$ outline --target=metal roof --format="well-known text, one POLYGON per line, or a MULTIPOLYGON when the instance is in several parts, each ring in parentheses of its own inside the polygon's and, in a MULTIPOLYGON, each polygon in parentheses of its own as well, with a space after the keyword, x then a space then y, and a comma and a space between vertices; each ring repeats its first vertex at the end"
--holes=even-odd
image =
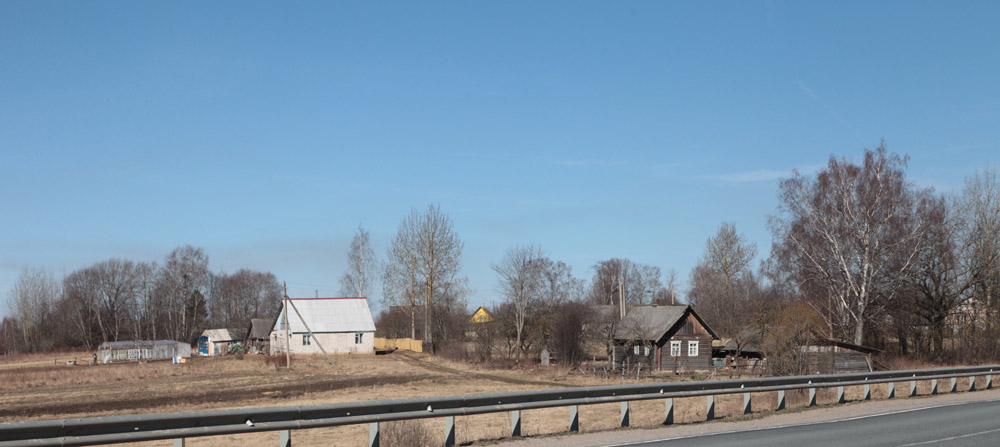
MULTIPOLYGON (((362 297, 352 298, 295 298, 291 299, 293 307, 288 316, 288 323, 293 333, 303 333, 307 332, 306 328, 298 314, 303 317, 313 333, 356 332, 375 332, 375 326, 366 298, 362 297)), ((274 327, 278 330, 284 329, 283 309, 274 327)))
POLYGON ((230 329, 206 329, 203 334, 208 337, 211 342, 216 342, 238 340, 243 339, 239 335, 231 333, 230 329))

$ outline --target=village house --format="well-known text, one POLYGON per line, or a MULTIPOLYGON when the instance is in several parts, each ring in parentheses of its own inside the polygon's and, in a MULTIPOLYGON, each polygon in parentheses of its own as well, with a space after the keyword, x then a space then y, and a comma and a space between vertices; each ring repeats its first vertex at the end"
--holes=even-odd
MULTIPOLYGON (((363 297, 345 297, 343 298, 294 298, 289 300, 287 320, 288 328, 288 352, 295 354, 321 354, 324 350, 329 354, 374 354, 374 337, 375 327, 367 299, 363 297)), ((270 333, 270 354, 277 354, 286 352, 285 306, 284 305, 270 333)))
POLYGON ((614 330, 614 359, 618 361, 626 360, 633 364, 639 362, 644 363, 657 370, 671 370, 675 372, 697 370, 709 370, 713 368, 712 357, 712 341, 719 339, 712 330, 690 306, 651 305, 632 307, 614 330))

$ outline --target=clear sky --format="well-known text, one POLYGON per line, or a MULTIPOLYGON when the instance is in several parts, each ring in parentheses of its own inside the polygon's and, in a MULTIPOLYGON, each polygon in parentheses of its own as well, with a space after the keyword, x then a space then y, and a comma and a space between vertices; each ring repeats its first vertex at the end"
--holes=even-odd
POLYGON ((409 208, 438 202, 465 243, 462 272, 475 290, 470 306, 499 301, 490 265, 514 244, 537 244, 588 280, 595 262, 615 256, 678 271, 683 282, 721 222, 731 221, 767 255, 771 241, 765 218, 775 210, 778 179, 797 169, 812 173, 833 155, 857 158, 884 137, 891 150, 911 156, 909 175, 917 183, 948 192, 960 190, 964 177, 1000 159, 1000 2, 568 2, 191 2, 76 2, 0 1, 0 301, 4 300, 22 268, 43 268, 59 276, 111 256, 158 262, 175 247, 186 243, 206 249, 212 270, 232 272, 243 267, 274 272, 294 296, 336 295, 349 241, 359 223, 369 229, 379 256, 409 208))

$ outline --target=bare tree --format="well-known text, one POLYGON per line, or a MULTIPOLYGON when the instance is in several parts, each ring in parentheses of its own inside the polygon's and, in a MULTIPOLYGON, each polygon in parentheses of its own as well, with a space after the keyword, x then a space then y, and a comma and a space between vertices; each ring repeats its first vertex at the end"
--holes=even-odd
POLYGON ((166 262, 160 273, 157 286, 158 300, 162 303, 166 335, 180 341, 193 342, 207 317, 207 305, 204 295, 209 290, 210 282, 209 260, 203 249, 186 245, 173 250, 167 257, 166 262))
POLYGON ((52 275, 41 270, 34 270, 24 269, 21 273, 10 293, 9 310, 11 314, 17 318, 20 331, 21 343, 25 350, 33 351, 52 347, 52 341, 47 332, 49 328, 48 322, 55 303, 61 294, 59 284, 52 275))
POLYGON ((1000 290, 1000 183, 998 183, 996 169, 987 168, 966 179, 964 190, 956 205, 957 211, 963 221, 959 237, 964 241, 961 255, 971 273, 975 293, 987 307, 995 307, 995 302, 1000 290))
POLYGON ((515 332, 516 360, 519 361, 523 349, 524 329, 528 315, 538 304, 543 287, 542 262, 544 255, 543 251, 538 247, 529 245, 509 249, 500 263, 492 266, 493 270, 499 275, 498 282, 498 290, 513 309, 513 319, 515 332))
POLYGON ((592 280, 589 295, 590 302, 597 304, 614 305, 619 308, 619 317, 626 312, 621 308, 622 300, 626 306, 630 304, 643 304, 652 303, 656 296, 662 293, 663 286, 660 279, 661 273, 658 267, 640 264, 624 258, 613 258, 598 263, 594 266, 595 274, 592 280))
POLYGON ((415 213, 411 212, 401 223, 387 251, 386 261, 382 268, 383 278, 383 299, 388 309, 393 305, 409 307, 410 337, 416 340, 416 311, 421 295, 418 286, 420 279, 418 275, 418 258, 416 248, 418 222, 415 213))
POLYGON ((747 241, 744 235, 737 233, 734 223, 722 223, 716 235, 707 240, 704 255, 692 271, 691 278, 692 289, 688 295, 690 304, 697 307, 701 315, 711 322, 713 328, 724 337, 735 339, 743 328, 747 315, 743 305, 749 298, 751 288, 750 264, 757 253, 756 244, 747 241), (744 284, 736 285, 741 278, 745 278, 744 284))
POLYGON ((374 281, 377 276, 377 263, 370 240, 370 233, 359 225, 357 234, 353 237, 348 255, 348 269, 340 279, 340 294, 344 296, 365 297, 371 292, 374 281))
POLYGON ((408 303, 411 307, 411 321, 415 322, 415 308, 418 299, 422 298, 424 309, 424 340, 434 353, 434 309, 437 301, 443 302, 463 289, 458 287, 462 282, 458 277, 463 244, 454 229, 451 219, 436 205, 431 204, 423 213, 413 209, 401 223, 387 253, 384 275, 384 293, 387 301, 408 303))
POLYGON ((813 301, 832 329, 838 329, 859 345, 865 341, 865 327, 872 315, 878 315, 892 299, 902 278, 907 275, 919 250, 924 227, 915 211, 917 203, 913 186, 905 180, 906 158, 888 152, 883 142, 875 150, 866 150, 862 165, 831 157, 826 168, 814 178, 795 173, 792 178, 783 180, 780 185, 778 214, 770 218, 769 224, 776 240, 772 252, 779 257, 781 266, 789 270, 800 289, 819 299, 813 301))
POLYGON ((247 269, 241 269, 231 275, 223 273, 215 275, 209 301, 209 309, 212 323, 217 327, 236 328, 248 328, 252 318, 269 318, 277 314, 281 308, 282 288, 276 276, 269 272, 258 272, 247 269))

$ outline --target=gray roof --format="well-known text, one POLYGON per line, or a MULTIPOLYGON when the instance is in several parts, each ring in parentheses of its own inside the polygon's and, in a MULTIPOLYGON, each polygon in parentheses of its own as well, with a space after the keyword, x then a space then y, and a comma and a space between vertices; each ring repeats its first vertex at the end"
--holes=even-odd
POLYGON ((274 319, 255 318, 251 320, 250 338, 255 339, 267 339, 274 325, 274 319))
POLYGON ((615 331, 615 339, 624 340, 639 338, 646 340, 658 340, 679 321, 683 318, 689 306, 657 306, 635 306, 628 310, 625 317, 619 324, 615 331))
MULTIPOLYGON (((375 332, 375 326, 366 298, 360 297, 352 298, 299 298, 291 299, 293 307, 288 316, 288 323, 293 333, 303 333, 307 332, 306 328, 298 314, 305 318, 310 330, 314 333, 359 332, 375 332)), ((274 327, 278 330, 284 329, 283 309, 274 327)))

